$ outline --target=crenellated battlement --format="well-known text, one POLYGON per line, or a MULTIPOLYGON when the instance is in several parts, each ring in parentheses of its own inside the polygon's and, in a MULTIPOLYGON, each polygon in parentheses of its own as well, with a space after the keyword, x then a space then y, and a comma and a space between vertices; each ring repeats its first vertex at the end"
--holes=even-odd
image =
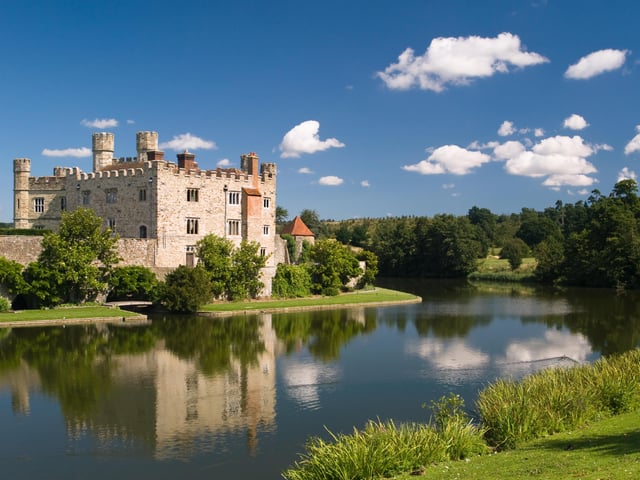
POLYGON ((31 160, 28 158, 17 158, 15 159, 14 160, 14 173, 29 173, 31 169, 31 160))
POLYGON ((49 176, 43 176, 41 177, 29 177, 29 189, 42 190, 48 189, 53 190, 58 190, 63 189, 66 183, 63 177, 49 176))

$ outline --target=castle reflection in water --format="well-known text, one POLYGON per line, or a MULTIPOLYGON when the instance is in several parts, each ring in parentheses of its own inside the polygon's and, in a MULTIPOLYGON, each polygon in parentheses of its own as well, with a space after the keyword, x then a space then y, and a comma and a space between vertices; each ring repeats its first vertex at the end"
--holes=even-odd
MULTIPOLYGON (((257 448, 257 429, 268 431, 275 428, 276 378, 275 365, 277 342, 269 313, 259 316, 259 336, 264 348, 250 364, 232 356, 229 368, 222 373, 205 374, 193 359, 185 360, 166 348, 162 339, 151 350, 138 354, 113 355, 109 360, 109 388, 96 398, 90 408, 75 412, 63 409, 68 436, 72 439, 90 435, 103 447, 115 443, 142 442, 156 459, 186 459, 197 450, 215 448, 211 440, 230 433, 245 434, 249 453, 257 448), (207 439, 206 446, 197 444, 202 437, 207 439)), ((29 415, 31 409, 29 393, 43 389, 40 372, 30 366, 22 359, 18 367, 0 374, 0 390, 11 390, 12 406, 15 414, 29 415)), ((100 366, 96 364, 96 375, 100 374, 100 366)))

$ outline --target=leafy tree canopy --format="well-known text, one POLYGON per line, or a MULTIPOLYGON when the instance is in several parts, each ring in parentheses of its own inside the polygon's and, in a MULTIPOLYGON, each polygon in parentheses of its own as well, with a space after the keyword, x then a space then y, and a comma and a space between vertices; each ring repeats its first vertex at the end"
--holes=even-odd
POLYGON ((110 273, 119 260, 116 248, 117 238, 110 229, 102 229, 102 220, 91 210, 82 208, 70 213, 63 213, 59 233, 46 233, 42 242, 42 250, 37 261, 37 265, 28 269, 28 276, 32 279, 31 293, 46 303, 68 302, 79 303, 94 299, 100 294, 106 292, 110 273), (50 291, 42 292, 43 288, 50 291))

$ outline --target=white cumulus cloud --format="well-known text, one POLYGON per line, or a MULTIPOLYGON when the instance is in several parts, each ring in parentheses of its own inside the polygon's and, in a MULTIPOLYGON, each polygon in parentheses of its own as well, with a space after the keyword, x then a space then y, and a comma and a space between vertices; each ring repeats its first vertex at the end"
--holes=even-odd
POLYGON ((50 149, 46 148, 41 151, 42 155, 50 157, 70 157, 81 158, 88 157, 92 156, 92 150, 86 147, 81 147, 79 148, 55 149, 50 149))
POLYGON ((119 122, 115 119, 97 119, 92 120, 83 119, 81 122, 82 125, 91 128, 97 128, 101 129, 108 128, 113 128, 117 127, 119 122))
POLYGON ((320 185, 331 186, 336 186, 340 185, 345 181, 341 178, 336 176, 324 176, 319 179, 318 182, 320 185))
POLYGON ((302 167, 298 169, 298 173, 303 174, 312 174, 314 173, 310 168, 306 167, 302 167))
POLYGON ((407 90, 413 87, 440 92, 449 84, 462 85, 470 83, 473 79, 489 77, 497 73, 507 73, 510 66, 521 68, 547 62, 546 58, 540 54, 523 50, 519 36, 504 32, 493 38, 486 38, 477 36, 461 37, 442 37, 434 38, 423 55, 415 56, 413 48, 407 48, 399 55, 397 63, 393 63, 377 74, 389 89, 407 90))
POLYGON ((636 126, 636 128, 637 133, 638 132, 625 147, 625 154, 629 154, 638 151, 640 151, 640 125, 636 126))
POLYGON ((298 158, 303 153, 311 154, 331 148, 340 148, 346 146, 335 138, 329 138, 325 140, 320 140, 319 135, 320 122, 313 120, 308 120, 297 125, 285 134, 279 148, 281 152, 281 158, 298 158))
POLYGON ((416 164, 403 166, 402 168, 407 171, 416 172, 425 175, 440 174, 449 173, 457 175, 465 175, 471 173, 472 170, 491 160, 490 155, 475 151, 471 151, 455 145, 446 145, 435 149, 427 159, 423 160, 416 164))
POLYGON ((497 160, 505 160, 505 169, 510 174, 537 178, 546 176, 543 185, 556 189, 563 185, 576 186, 589 186, 598 181, 589 175, 597 172, 595 166, 586 159, 598 150, 587 143, 579 136, 556 136, 543 139, 529 149, 521 143, 516 141, 507 142, 494 149, 494 154, 497 160))
POLYGON ((173 136, 172 140, 160 144, 158 148, 165 149, 170 149, 176 151, 193 150, 204 149, 202 150, 217 149, 216 142, 205 140, 189 133, 173 136))
POLYGON ((499 136, 508 136, 513 134, 516 130, 513 122, 505 120, 501 125, 497 132, 499 136))
POLYGON ((360 182, 360 184, 361 186, 367 188, 365 187, 370 187, 370 182, 368 180, 364 180, 360 182))
POLYGON ((581 130, 589 126, 589 125, 583 117, 577 114, 572 114, 571 116, 565 119, 563 124, 564 128, 575 130, 581 130))
POLYGON ((604 49, 589 54, 583 57, 576 63, 568 67, 564 75, 567 79, 589 79, 603 73, 621 68, 625 62, 628 50, 604 49))
POLYGON ((545 132, 543 128, 535 128, 534 131, 534 136, 537 137, 543 137, 545 134, 545 132))
POLYGON ((217 167, 221 167, 222 168, 227 167, 231 165, 231 161, 229 159, 225 158, 220 160, 217 163, 217 167))
POLYGON ((636 172, 632 171, 628 167, 624 167, 618 174, 617 182, 622 181, 620 180, 631 179, 636 180, 637 176, 636 172))

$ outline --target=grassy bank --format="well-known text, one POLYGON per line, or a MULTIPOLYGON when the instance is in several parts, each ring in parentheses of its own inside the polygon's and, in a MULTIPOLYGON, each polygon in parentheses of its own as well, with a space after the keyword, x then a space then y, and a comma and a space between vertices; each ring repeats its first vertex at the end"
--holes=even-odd
POLYGON ((201 308, 202 312, 220 313, 229 312, 252 311, 289 310, 312 308, 333 308, 342 306, 367 305, 383 304, 387 303, 420 302, 421 298, 412 294, 377 287, 373 289, 359 291, 333 296, 322 296, 287 299, 276 299, 234 302, 224 302, 209 304, 201 308))
MULTIPOLYGON (((573 479, 591 480, 608 479, 631 479, 640 477, 640 411, 634 411, 593 423, 586 427, 526 442, 516 449, 491 455, 472 457, 467 462, 451 461, 426 467, 424 477, 433 480, 446 480, 455 479, 480 480, 503 478, 512 480, 573 479)), ((395 476, 396 480, 408 480, 416 477, 409 474, 395 476)))
POLYGON ((48 309, 27 310, 12 312, 0 313, 0 326, 4 323, 21 321, 25 322, 34 321, 50 320, 55 321, 62 321, 66 319, 105 318, 137 317, 139 314, 117 308, 113 308, 102 306, 80 306, 78 307, 63 307, 48 309))
POLYGON ((454 395, 434 403, 433 414, 430 423, 402 425, 371 423, 349 435, 332 435, 330 443, 317 438, 309 441, 299 461, 282 475, 289 480, 316 480, 336 478, 409 478, 417 474, 426 475, 430 478, 636 478, 640 470, 639 434, 640 420, 640 348, 622 355, 601 359, 594 363, 570 368, 548 369, 526 377, 521 381, 499 380, 481 391, 475 409, 481 417, 472 424, 464 411, 460 398, 454 395), (505 473, 503 465, 493 460, 505 458, 511 463, 512 474, 505 473), (626 421, 636 425, 623 434, 617 429, 626 421), (615 460, 610 456, 627 453, 629 458, 615 460), (565 462, 566 452, 572 452, 571 463, 565 462), (531 462, 532 451, 536 453, 537 459, 531 462), (501 452, 493 455, 481 455, 497 451, 501 452))
POLYGON ((469 280, 480 281, 503 282, 525 283, 530 282, 535 282, 534 271, 537 264, 535 258, 524 258, 521 266, 515 270, 511 270, 508 260, 498 258, 495 256, 489 256, 478 263, 477 270, 468 276, 469 280))

